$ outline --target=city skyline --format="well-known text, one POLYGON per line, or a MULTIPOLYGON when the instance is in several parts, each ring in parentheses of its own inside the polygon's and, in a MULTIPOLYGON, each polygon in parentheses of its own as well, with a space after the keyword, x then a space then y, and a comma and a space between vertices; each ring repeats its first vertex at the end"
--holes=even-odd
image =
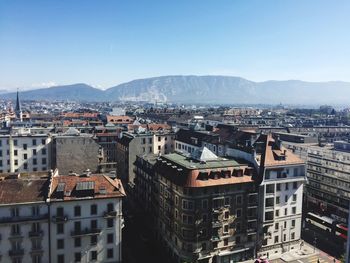
POLYGON ((98 88, 106 88, 136 79, 165 75, 221 75, 238 76, 254 81, 298 79, 308 81, 350 81, 349 70, 349 50, 350 38, 346 31, 350 24, 347 14, 350 9, 349 1, 318 1, 248 2, 243 1, 212 3, 208 1, 166 3, 155 1, 151 3, 78 1, 34 1, 1 1, 0 6, 0 68, 3 76, 0 82, 0 88, 13 91, 17 88, 35 88, 84 82, 98 88))

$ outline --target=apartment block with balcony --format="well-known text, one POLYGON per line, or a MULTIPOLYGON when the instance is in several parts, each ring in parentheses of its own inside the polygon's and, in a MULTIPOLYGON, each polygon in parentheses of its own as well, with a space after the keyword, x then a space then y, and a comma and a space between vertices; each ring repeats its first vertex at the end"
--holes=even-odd
POLYGON ((45 262, 49 262, 49 228, 48 207, 45 202, 48 186, 48 180, 44 178, 29 178, 7 177, 0 181, 0 191, 1 195, 0 200, 0 262, 17 262, 15 263, 28 262, 38 263, 45 262))
POLYGON ((175 153, 158 157, 154 165, 155 195, 153 202, 158 204, 157 211, 156 224, 159 240, 168 250, 175 262, 237 262, 254 257, 256 240, 258 201, 256 187, 253 177, 256 173, 254 168, 245 163, 232 159, 220 158, 206 148, 202 148, 189 157, 181 154, 175 153))
POLYGON ((259 254, 269 256, 277 253, 281 253, 295 249, 299 249, 302 221, 302 210, 303 186, 306 180, 305 162, 282 146, 278 138, 273 139, 271 135, 261 135, 255 144, 263 144, 262 150, 255 155, 260 161, 260 178, 261 182, 259 188, 259 208, 260 227, 259 236, 260 234, 259 254))
POLYGON ((54 176, 51 180, 49 196, 50 208, 51 256, 51 262, 55 263, 74 262, 122 262, 121 243, 121 236, 123 223, 122 214, 122 199, 125 195, 121 182, 117 179, 113 180, 106 176, 102 175, 97 175, 87 174, 84 176, 54 176))

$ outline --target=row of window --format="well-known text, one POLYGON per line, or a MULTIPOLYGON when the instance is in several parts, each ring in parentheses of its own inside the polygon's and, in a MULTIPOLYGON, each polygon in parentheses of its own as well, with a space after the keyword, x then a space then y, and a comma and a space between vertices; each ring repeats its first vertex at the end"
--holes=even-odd
MULTIPOLYGON (((58 250, 61 249, 65 249, 65 239, 57 239, 57 243, 56 246, 58 250)), ((108 233, 106 237, 106 242, 107 244, 111 244, 114 243, 114 234, 112 233, 108 233)), ((93 235, 91 236, 90 237, 90 245, 94 246, 95 245, 98 243, 98 235, 93 235)), ((75 238, 74 239, 74 247, 78 248, 81 247, 82 242, 81 237, 77 237, 75 238)))
MULTIPOLYGON (((95 261, 97 261, 98 251, 94 250, 93 250, 89 252, 88 257, 88 262, 95 261)), ((81 262, 82 258, 82 252, 75 252, 74 255, 74 262, 81 262)), ((114 257, 114 250, 113 248, 109 248, 108 250, 107 248, 107 258, 109 259, 114 257)), ((57 262, 60 263, 65 263, 65 255, 63 254, 59 254, 57 257, 57 262)))
MULTIPOLYGON (((38 163, 37 158, 33 158, 32 160, 32 164, 34 165, 38 165, 38 163)), ((47 160, 46 158, 42 158, 41 163, 42 165, 46 165, 47 164, 47 160)), ((23 169, 28 169, 28 163, 26 162, 24 163, 23 164, 23 169)), ((18 159, 14 159, 14 165, 17 166, 19 165, 18 159)), ((0 167, 4 166, 3 165, 3 160, 0 160, 0 167)), ((28 155, 24 154, 23 159, 27 160, 27 156, 28 155)), ((10 161, 8 158, 7 163, 7 165, 10 165, 10 161)))
MULTIPOLYGON (((97 204, 91 204, 90 207, 90 214, 93 215, 97 215, 98 211, 98 207, 97 204)), ((81 216, 81 206, 77 205, 75 206, 74 207, 74 216, 77 217, 81 216)), ((62 207, 57 207, 56 210, 56 216, 63 217, 64 215, 64 208, 62 207)), ((108 203, 107 206, 107 212, 113 212, 114 210, 114 204, 112 203, 108 203)))
MULTIPOLYGON (((59 234, 64 234, 64 223, 57 223, 56 229, 56 233, 59 234)), ((75 221, 74 224, 74 231, 78 233, 82 230, 81 223, 81 221, 75 221)), ((93 230, 98 228, 97 221, 96 219, 90 221, 90 228, 93 230)), ((114 227, 114 218, 108 218, 107 221, 107 228, 111 228, 114 227)))
MULTIPOLYGON (((40 141, 40 139, 32 139, 32 145, 34 146, 38 145, 38 144, 40 141)), ((14 146, 18 146, 18 141, 17 139, 13 139, 13 142, 14 146)), ((46 144, 46 139, 41 139, 41 144, 44 145, 46 144)), ((24 149, 26 149, 28 145, 29 144, 24 143, 23 146, 24 149)), ((9 139, 6 140, 6 145, 9 145, 9 139)), ((2 142, 4 141, 0 140, 0 147, 2 146, 2 142)))

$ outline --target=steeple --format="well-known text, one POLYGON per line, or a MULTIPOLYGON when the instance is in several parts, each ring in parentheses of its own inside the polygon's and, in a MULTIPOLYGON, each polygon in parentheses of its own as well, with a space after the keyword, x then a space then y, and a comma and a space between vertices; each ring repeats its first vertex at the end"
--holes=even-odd
POLYGON ((22 114, 20 102, 19 97, 19 92, 17 88, 17 95, 16 102, 15 113, 18 120, 19 118, 22 123, 22 114))
POLYGON ((19 97, 19 92, 17 88, 17 92, 16 105, 15 110, 16 114, 21 111, 21 107, 19 97))

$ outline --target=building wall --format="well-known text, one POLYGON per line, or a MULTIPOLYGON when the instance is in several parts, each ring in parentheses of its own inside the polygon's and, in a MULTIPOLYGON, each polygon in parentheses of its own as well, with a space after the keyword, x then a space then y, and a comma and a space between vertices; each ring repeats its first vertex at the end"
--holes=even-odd
POLYGON ((55 156, 56 160, 55 162, 57 166, 53 168, 58 168, 61 174, 65 175, 71 171, 77 173, 81 173, 89 169, 93 172, 96 172, 98 169, 100 152, 99 154, 99 146, 92 137, 88 136, 57 136, 54 138, 55 156))
POLYGON ((123 221, 122 220, 122 203, 121 198, 107 199, 100 199, 73 201, 57 202, 52 202, 50 206, 50 212, 52 220, 50 225, 52 246, 52 250, 51 255, 53 263, 59 262, 57 257, 60 255, 64 255, 65 262, 74 262, 75 253, 81 253, 81 262, 92 262, 91 255, 92 251, 97 251, 97 262, 121 262, 121 233, 123 221), (99 230, 97 234, 97 244, 91 244, 91 238, 92 234, 85 233, 78 236, 72 233, 75 229, 75 222, 81 222, 81 230, 89 232, 91 229, 91 220, 97 220, 97 227, 99 230), (63 222, 57 221, 55 222, 58 207, 63 207, 64 211, 64 218, 63 222), (109 217, 106 217, 107 207, 108 203, 112 203, 116 214, 111 213, 109 217), (97 204, 97 214, 92 216, 91 212, 91 204, 97 204), (75 216, 74 211, 74 206, 80 206, 81 212, 81 216, 75 216), (57 248, 57 240, 62 239, 64 244, 64 248, 60 249, 57 248), (60 234, 58 232, 58 225, 63 223, 64 233, 60 234), (107 243, 107 238, 108 234, 113 234, 113 243, 107 243), (107 255, 108 249, 113 249, 113 257, 108 259, 107 255), (75 246, 75 238, 80 238, 81 242, 80 246, 75 246), (108 227, 107 223, 108 219, 113 221, 113 227, 108 227))
POLYGON ((29 204, 4 205, 0 206, 0 251, 0 255, 2 255, 1 262, 12 262, 12 260, 16 258, 15 256, 11 257, 8 253, 15 248, 14 243, 18 243, 18 249, 14 251, 18 258, 22 259, 22 262, 32 262, 33 257, 37 256, 41 258, 41 262, 49 262, 49 238, 48 229, 49 231, 48 222, 48 206, 44 203, 35 203, 29 204), (19 234, 15 236, 12 232, 12 226, 16 225, 19 225, 19 234), (11 209, 18 209, 20 215, 16 217, 11 213, 11 209), (39 231, 32 232, 33 223, 39 224, 39 231), (37 207, 39 212, 37 215, 33 215, 32 210, 33 207, 37 207), (17 253, 23 250, 23 253, 17 253))
POLYGON ((259 252, 264 255, 284 252, 294 249, 299 249, 298 243, 300 239, 302 222, 302 210, 303 188, 305 177, 305 165, 274 167, 265 170, 263 181, 260 187, 260 194, 263 198, 260 201, 260 217, 262 222, 262 246, 259 252))
POLYGON ((47 170, 51 169, 51 137, 47 135, 15 135, 11 136, 7 135, 5 136, 0 136, 0 173, 19 172, 48 171, 47 170))

